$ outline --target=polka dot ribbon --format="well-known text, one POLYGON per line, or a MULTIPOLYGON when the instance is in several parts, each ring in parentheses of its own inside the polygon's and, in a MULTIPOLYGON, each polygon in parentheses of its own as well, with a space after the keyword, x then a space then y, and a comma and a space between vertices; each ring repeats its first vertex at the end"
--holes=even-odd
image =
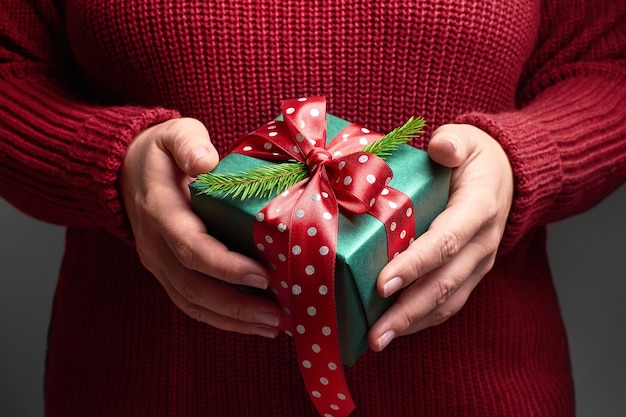
POLYGON ((287 334, 293 337, 303 379, 314 405, 322 417, 348 416, 356 408, 349 392, 342 362, 335 307, 334 282, 339 207, 356 214, 370 213, 385 225, 388 237, 388 254, 390 259, 407 247, 415 238, 412 202, 406 195, 387 186, 393 174, 385 162, 373 154, 362 152, 364 145, 380 139, 382 135, 353 124, 348 125, 326 148, 326 105, 324 97, 310 97, 283 101, 282 106, 284 121, 272 121, 235 143, 233 152, 268 160, 284 160, 295 159, 307 165, 311 176, 276 197, 257 214, 253 234, 257 254, 265 261, 272 271, 270 287, 285 312, 281 325, 287 334))

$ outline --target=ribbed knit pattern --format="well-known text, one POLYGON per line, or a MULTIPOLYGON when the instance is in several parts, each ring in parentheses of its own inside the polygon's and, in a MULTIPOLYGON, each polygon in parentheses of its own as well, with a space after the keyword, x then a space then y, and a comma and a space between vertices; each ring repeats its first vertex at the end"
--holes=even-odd
POLYGON ((366 353, 347 373, 357 408, 353 416, 572 416, 575 410, 566 337, 547 263, 544 224, 587 209, 626 181, 626 6, 622 0, 519 0, 511 2, 415 1, 215 1, 5 0, 0 15, 0 194, 32 217, 68 226, 66 250, 52 314, 46 377, 46 410, 48 417, 97 416, 315 416, 302 383, 290 339, 283 335, 274 340, 219 331, 188 318, 169 301, 162 287, 139 263, 116 185, 126 146, 138 132, 153 124, 184 114, 204 121, 218 150, 224 154, 231 141, 278 115, 281 98, 325 94, 332 113, 384 133, 417 113, 428 120, 427 134, 413 145, 424 148, 434 127, 451 122, 473 123, 493 136, 509 155, 516 177, 515 200, 496 266, 483 280, 460 313, 442 325, 394 341, 382 354, 366 353))

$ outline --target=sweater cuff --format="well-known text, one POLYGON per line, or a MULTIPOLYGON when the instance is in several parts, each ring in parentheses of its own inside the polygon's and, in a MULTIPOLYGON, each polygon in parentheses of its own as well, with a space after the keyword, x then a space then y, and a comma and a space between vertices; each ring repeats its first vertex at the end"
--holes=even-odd
POLYGON ((135 136, 152 125, 174 118, 180 117, 179 112, 160 108, 149 109, 137 107, 110 107, 104 109, 96 115, 88 119, 79 129, 76 136, 80 145, 73 148, 75 153, 71 156, 81 165, 81 173, 84 183, 75 190, 84 191, 85 187, 91 187, 93 191, 75 197, 83 204, 84 210, 91 211, 92 218, 100 225, 127 243, 132 244, 134 240, 117 185, 120 168, 128 146, 135 136), (101 157, 107 155, 106 159, 101 157))
POLYGON ((504 235, 500 244, 499 253, 503 254, 511 250, 515 245, 531 228, 540 223, 542 212, 553 204, 562 184, 563 170, 557 146, 548 133, 521 112, 496 114, 471 113, 460 116, 455 122, 473 125, 486 132, 499 142, 506 153, 512 166, 515 184, 514 198, 504 235))

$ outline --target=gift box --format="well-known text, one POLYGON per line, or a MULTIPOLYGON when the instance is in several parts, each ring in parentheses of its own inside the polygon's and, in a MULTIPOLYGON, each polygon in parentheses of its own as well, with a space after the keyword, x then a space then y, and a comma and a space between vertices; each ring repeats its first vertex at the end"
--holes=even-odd
MULTIPOLYGON (((449 189, 450 170, 433 162, 426 152, 407 145, 401 146, 384 160, 393 175, 376 193, 385 194, 391 189, 406 197, 408 206, 398 207, 403 217, 408 217, 413 228, 405 237, 390 214, 374 216, 370 213, 354 213, 341 207, 337 212, 336 241, 321 248, 336 244, 334 264, 334 305, 341 358, 345 365, 351 366, 368 347, 367 331, 393 302, 380 296, 376 289, 377 276, 393 255, 389 240, 392 233, 400 234, 395 239, 405 247, 415 238, 426 231, 433 219, 446 207, 449 189)), ((289 191, 270 197, 252 197, 243 199, 218 192, 206 193, 206 186, 198 181, 190 183, 192 207, 206 225, 208 232, 233 250, 262 260, 272 272, 285 258, 284 253, 298 259, 309 254, 291 254, 294 236, 278 242, 285 233, 275 232, 256 239, 252 236, 255 223, 270 214, 264 211, 270 202, 284 197, 289 191), (291 245, 278 254, 279 260, 266 259, 262 250, 267 243, 291 245)), ((275 151, 263 159, 244 154, 253 146, 264 146, 266 150, 277 150, 264 139, 272 139, 274 122, 252 134, 252 142, 238 141, 235 147, 237 151, 229 153, 220 161, 213 174, 248 172, 259 167, 277 164, 275 151)), ((354 143, 363 143, 382 136, 327 113, 322 133, 318 134, 327 145, 358 134, 354 143)), ((293 119, 290 133, 294 144, 312 139, 302 136, 297 127, 319 120, 322 115, 315 109, 304 108, 306 120, 293 119)), ((299 300, 301 284, 285 283, 283 270, 270 285, 275 296, 284 289, 291 299, 299 300)), ((316 154, 311 150, 306 161, 316 158, 321 161, 344 156, 342 152, 316 154)), ((277 119, 280 124, 293 113, 293 106, 300 105, 305 99, 283 104, 283 117, 277 119)), ((288 321, 285 328, 289 334, 304 333, 304 326, 288 321)), ((330 191, 312 192, 307 202, 327 199, 330 191)), ((352 186, 350 177, 345 175, 329 181, 345 187, 352 186)), ((346 163, 339 162, 329 169, 331 177, 345 168, 346 163)), ((291 199, 281 206, 290 211, 290 216, 298 217, 298 207, 289 207, 291 199)), ((356 164, 369 159, 367 154, 359 154, 358 158, 346 164, 356 164)), ((286 229, 290 224, 284 221, 277 226, 280 232, 297 233, 286 229)), ((307 222, 302 230, 309 234, 318 230, 307 222)), ((310 266, 305 260, 302 281, 306 281, 310 266)), ((305 353, 299 356, 306 369, 310 362, 305 353)), ((397 206, 390 200, 385 206, 385 211, 397 206)), ((320 293, 330 289, 331 285, 319 285, 320 293)), ((320 395, 317 389, 311 388, 312 398, 320 395)), ((322 326, 322 333, 327 334, 332 326, 322 326)), ((308 99, 325 109, 321 100, 308 99)), ((374 205, 374 198, 365 202, 365 207, 374 205)), ((365 181, 373 181, 371 174, 364 175, 365 181)), ((305 179, 300 186, 305 191, 307 186, 305 179)), ((321 217, 333 217, 328 212, 324 212, 321 217)), ((318 344, 313 343, 313 352, 318 344)), ((301 151, 296 149, 295 156, 301 151)), ((312 326, 307 324, 306 331, 312 326)))

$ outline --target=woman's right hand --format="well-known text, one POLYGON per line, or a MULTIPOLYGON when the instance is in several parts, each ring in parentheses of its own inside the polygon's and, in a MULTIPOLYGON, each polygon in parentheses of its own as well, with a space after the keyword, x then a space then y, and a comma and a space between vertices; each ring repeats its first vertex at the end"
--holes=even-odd
POLYGON ((190 207, 188 184, 198 174, 211 171, 217 164, 219 157, 203 124, 196 119, 182 118, 169 120, 148 128, 135 137, 128 149, 123 162, 120 177, 120 186, 125 208, 133 230, 137 251, 144 266, 158 279, 175 305, 192 318, 224 330, 276 338, 281 315, 281 309, 269 299, 240 291, 234 284, 241 284, 266 290, 268 283, 268 272, 261 264, 245 256, 228 250, 224 245, 208 234, 203 224, 190 207))

